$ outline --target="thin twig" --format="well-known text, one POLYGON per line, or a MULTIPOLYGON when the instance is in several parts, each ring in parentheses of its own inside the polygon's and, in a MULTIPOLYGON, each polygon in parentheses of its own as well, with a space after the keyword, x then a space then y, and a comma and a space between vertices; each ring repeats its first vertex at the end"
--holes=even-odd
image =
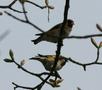
POLYGON ((33 3, 35 2, 27 1, 26 2, 31 4, 42 9, 47 8, 47 6, 38 6, 40 5, 33 3))
POLYGON ((28 89, 33 90, 32 87, 27 87, 19 85, 13 82, 12 83, 14 86, 15 84, 14 90, 16 90, 18 88, 28 89))
POLYGON ((18 18, 15 16, 6 11, 5 12, 6 14, 15 19, 21 22, 26 23, 32 26, 41 32, 43 32, 45 31, 41 29, 37 26, 29 21, 29 22, 25 20, 18 18))
POLYGON ((99 54, 100 54, 99 48, 97 48, 97 55, 96 60, 90 63, 88 63, 84 64, 76 61, 71 58, 68 58, 69 61, 73 63, 83 67, 84 69, 85 70, 86 70, 86 66, 89 66, 95 64, 102 65, 102 62, 98 62, 99 58, 99 54))
MULTIPOLYGON (((29 22, 29 20, 27 16, 27 13, 23 13, 25 17, 26 22, 29 22)), ((23 3, 21 3, 23 11, 24 12, 26 12, 25 7, 23 3)))
POLYGON ((97 57, 95 61, 96 62, 98 62, 99 58, 100 50, 100 48, 97 48, 97 57))
MULTIPOLYGON (((55 61, 52 69, 51 70, 50 74, 47 76, 45 80, 34 88, 35 90, 35 88, 39 88, 39 90, 41 90, 41 89, 45 83, 50 77, 53 72, 54 70, 55 72, 55 68, 57 64, 60 53, 62 45, 62 38, 59 38, 57 48, 55 61)), ((60 34, 61 37, 63 30, 65 24, 67 20, 68 13, 69 5, 69 0, 66 0, 66 2, 64 14, 64 18, 61 29, 60 34)))
MULTIPOLYGON (((14 60, 13 62, 16 63, 14 64, 18 66, 16 67, 20 67, 18 68, 29 74, 37 77, 41 80, 44 81, 44 80, 41 76, 44 74, 50 74, 46 72, 44 73, 37 74, 29 71, 23 67, 14 60)), ((46 81, 46 83, 52 86, 52 84, 46 81)), ((55 74, 50 75, 53 76, 55 76, 55 74)))
POLYGON ((0 8, 5 9, 9 9, 15 12, 21 13, 25 13, 24 12, 17 10, 11 7, 18 1, 16 0, 15 0, 13 1, 8 5, 4 6, 0 6, 0 8))
POLYGON ((10 7, 14 5, 15 4, 17 0, 15 0, 9 4, 10 7))
MULTIPOLYGON (((22 13, 28 13, 26 11, 24 12, 17 10, 11 7, 19 0, 15 0, 13 1, 8 5, 4 6, 0 6, 0 8, 5 9, 9 9, 15 12, 22 13)), ((36 6, 37 7, 39 7, 41 9, 47 8, 47 6, 41 6, 37 4, 36 4, 33 2, 27 0, 26 2, 36 6)))
POLYGON ((102 34, 91 34, 91 35, 79 36, 69 36, 65 38, 68 39, 66 38, 70 39, 85 39, 95 37, 102 37, 102 34))

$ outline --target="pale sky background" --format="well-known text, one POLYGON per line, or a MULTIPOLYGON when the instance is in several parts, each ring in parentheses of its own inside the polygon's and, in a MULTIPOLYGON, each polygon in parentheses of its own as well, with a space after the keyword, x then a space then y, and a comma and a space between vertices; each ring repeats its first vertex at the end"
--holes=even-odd
MULTIPOLYGON (((37 45, 33 45, 33 44, 30 40, 37 38, 36 36, 35 38, 35 34, 39 33, 39 31, 31 26, 17 21, 10 17, 5 14, 2 16, 0 16, 0 35, 6 31, 6 30, 10 30, 12 32, 1 42, 0 43, 0 90, 13 90, 13 87, 12 82, 14 82, 21 85, 28 86, 34 86, 39 83, 39 79, 28 74, 17 68, 15 64, 9 64, 4 62, 3 59, 8 57, 8 53, 11 48, 14 52, 16 61, 19 62, 23 59, 27 60, 26 61, 26 65, 25 63, 24 67, 33 72, 38 72, 45 71, 45 70, 40 62, 29 61, 29 58, 38 54, 38 53, 43 54, 55 54, 56 48, 56 44, 51 43, 47 42, 42 42, 37 45)), ((79 66, 72 63, 67 63, 63 68, 63 69, 59 71, 60 75, 62 76, 64 80, 61 84, 61 87, 55 89, 48 85, 44 85, 43 89, 41 90, 77 90, 77 87, 79 87, 83 90, 102 90, 102 65, 94 65, 87 67, 87 71, 84 71, 82 67, 79 66)), ((96 23, 98 23, 102 26, 102 0, 70 0, 70 5, 69 18, 71 18, 75 21, 75 25, 71 34, 72 35, 87 35, 91 34, 100 33, 96 28, 96 23)), ((47 9, 42 10, 34 6, 28 4, 26 5, 27 9, 29 12, 29 17, 32 22, 37 25, 45 31, 46 31, 56 24, 62 22, 63 20, 63 13, 65 0, 48 0, 50 1, 50 5, 52 5, 56 8, 50 12, 50 21, 48 24, 47 17, 47 9)), ((64 40, 64 45, 61 52, 62 55, 67 57, 71 57, 77 61, 85 63, 94 61, 96 58, 96 48, 91 44, 90 39, 77 40, 75 39, 69 39, 64 40)), ((44 5, 44 0, 35 0, 33 1, 37 3, 40 5, 44 5)), ((10 0, 0 0, 0 5, 9 3, 10 0)), ((22 18, 22 16, 9 10, 7 10, 11 13, 17 16, 22 18)), ((95 38, 98 43, 102 40, 102 38, 95 38)), ((102 61, 102 48, 101 50, 100 57, 100 61, 102 61)), ((15 8, 19 8, 20 6, 15 4, 15 8)), ((24 90, 22 89, 16 89, 19 90, 24 90)), ((2 10, 0 9, 0 11, 4 11, 2 10)))

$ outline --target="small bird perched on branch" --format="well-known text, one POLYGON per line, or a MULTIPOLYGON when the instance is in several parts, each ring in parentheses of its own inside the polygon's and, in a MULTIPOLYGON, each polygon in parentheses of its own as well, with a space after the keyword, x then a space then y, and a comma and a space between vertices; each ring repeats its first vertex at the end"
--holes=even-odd
MULTIPOLYGON (((33 60, 37 60, 41 62, 47 71, 51 71, 51 69, 52 69, 55 62, 55 59, 56 55, 45 55, 37 54, 39 55, 31 58, 29 59, 33 60)), ((63 56, 59 56, 57 64, 55 70, 57 71, 61 69, 66 63, 68 60, 69 59, 63 56)))
MULTIPOLYGON (((62 23, 58 24, 57 25, 53 27, 49 30, 46 32, 38 34, 35 35, 39 36, 41 36, 36 39, 31 41, 35 44, 37 44, 42 41, 46 41, 56 43, 58 42, 58 38, 60 38, 59 34, 60 36, 60 30, 62 26, 62 23)), ((64 29, 62 33, 62 39, 64 39, 69 36, 69 35, 72 30, 73 24, 74 26, 74 21, 70 19, 69 18, 66 22, 66 23, 64 27, 64 29)))

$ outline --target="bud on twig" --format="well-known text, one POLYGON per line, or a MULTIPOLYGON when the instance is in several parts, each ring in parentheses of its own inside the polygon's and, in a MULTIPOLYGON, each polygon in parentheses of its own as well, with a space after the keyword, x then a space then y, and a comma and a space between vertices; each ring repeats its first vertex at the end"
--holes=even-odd
POLYGON ((12 60, 14 60, 14 55, 12 50, 10 48, 9 53, 9 55, 12 60))
POLYGON ((21 67, 22 66, 25 64, 25 60, 22 60, 20 63, 21 67))
POLYGON ((96 42, 92 37, 91 40, 91 41, 93 45, 97 48, 99 47, 96 42))
POLYGON ((99 47, 100 49, 102 46, 102 42, 100 42, 99 47))
POLYGON ((101 32, 102 32, 102 27, 98 24, 96 24, 97 29, 101 32))

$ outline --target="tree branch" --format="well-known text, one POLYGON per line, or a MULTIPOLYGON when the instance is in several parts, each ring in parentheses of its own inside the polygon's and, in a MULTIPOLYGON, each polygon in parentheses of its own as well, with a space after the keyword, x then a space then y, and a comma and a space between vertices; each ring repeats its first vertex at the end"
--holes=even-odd
MULTIPOLYGON (((41 89, 45 83, 50 77, 53 72, 53 70, 54 72, 58 61, 58 59, 61 51, 62 43, 62 38, 59 38, 57 46, 56 56, 55 60, 54 65, 50 73, 43 82, 38 85, 39 86, 36 86, 40 88, 37 90, 41 90, 41 89)), ((64 13, 64 18, 60 32, 60 36, 62 36, 62 34, 65 24, 67 20, 68 13, 69 5, 69 0, 66 0, 66 3, 64 13)), ((56 79, 56 78, 55 77, 55 79, 56 79)), ((34 87, 34 89, 35 89, 35 88, 34 87)))
POLYGON ((65 37, 68 39, 85 39, 95 37, 102 37, 102 34, 91 34, 91 35, 79 36, 71 36, 65 37))
POLYGON ((47 8, 47 6, 40 6, 35 3, 30 1, 26 1, 26 2, 31 4, 35 6, 40 8, 41 9, 47 8))
POLYGON ((4 6, 0 6, 0 8, 5 9, 9 9, 15 12, 21 13, 25 13, 23 12, 12 8, 12 6, 18 1, 16 0, 12 1, 9 5, 4 6))
POLYGON ((44 31, 34 24, 32 22, 28 21, 18 18, 15 16, 6 11, 5 12, 6 14, 11 17, 21 22, 28 24, 32 26, 41 32, 45 32, 44 31))
POLYGON ((94 62, 84 64, 76 61, 71 58, 68 58, 68 62, 69 61, 73 63, 83 67, 86 72, 86 66, 95 65, 93 64, 102 65, 102 62, 98 62, 100 53, 100 48, 97 48, 97 55, 96 60, 92 61, 94 62))

